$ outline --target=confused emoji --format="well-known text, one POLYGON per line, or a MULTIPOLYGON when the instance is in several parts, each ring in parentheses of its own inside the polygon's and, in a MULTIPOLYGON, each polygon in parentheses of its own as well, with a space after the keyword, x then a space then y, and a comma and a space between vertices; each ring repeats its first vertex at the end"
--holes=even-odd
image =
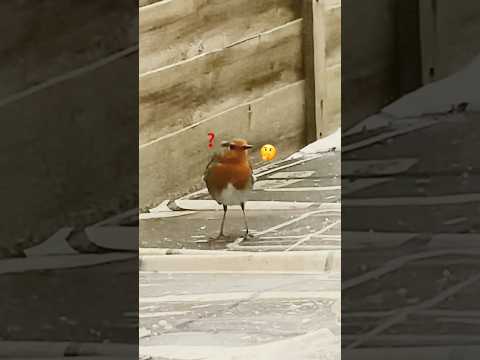
POLYGON ((270 161, 274 159, 276 155, 277 151, 275 147, 273 145, 269 144, 264 144, 266 145, 263 145, 260 151, 262 159, 265 161, 270 161))

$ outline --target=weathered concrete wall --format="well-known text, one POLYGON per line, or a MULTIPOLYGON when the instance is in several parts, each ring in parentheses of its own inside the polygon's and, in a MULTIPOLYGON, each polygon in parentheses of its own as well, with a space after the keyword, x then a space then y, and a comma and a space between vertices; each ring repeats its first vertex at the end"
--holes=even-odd
MULTIPOLYGON (((258 147, 266 143, 275 143, 282 157, 306 144, 303 42, 302 0, 267 0, 263 1, 243 0, 174 0, 166 2, 154 2, 140 8, 140 203, 141 207, 154 205, 167 198, 177 196, 202 185, 201 176, 212 150, 208 150, 208 132, 214 131, 216 143, 241 135, 258 147)), ((329 70, 327 78, 339 84, 340 40, 339 14, 337 1, 329 0, 328 22, 335 26, 327 35, 329 70)), ((331 115, 339 123, 339 86, 332 85, 330 92, 332 100, 331 115)))
POLYGON ((35 235, 36 239, 30 238, 29 242, 43 240, 61 227, 72 225, 84 225, 101 220, 113 212, 135 206, 137 196, 131 193, 137 179, 131 175, 137 173, 138 160, 136 154, 138 125, 138 74, 132 71, 138 63, 137 38, 137 3, 124 2, 113 7, 106 2, 88 1, 2 1, 0 12, 19 15, 8 18, 9 22, 1 24, 3 32, 9 34, 0 45, 1 56, 0 77, 0 115, 4 129, 0 136, 0 164, 2 171, 0 195, 4 209, 0 233, 3 243, 0 250, 22 241, 24 236, 35 235))

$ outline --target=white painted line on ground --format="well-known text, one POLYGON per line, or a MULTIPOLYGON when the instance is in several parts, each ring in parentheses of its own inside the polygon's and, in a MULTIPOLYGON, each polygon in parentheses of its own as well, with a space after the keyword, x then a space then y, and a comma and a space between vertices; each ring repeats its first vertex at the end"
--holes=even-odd
POLYGON ((277 188, 281 188, 287 186, 292 185, 301 181, 303 180, 301 179, 287 179, 289 180, 281 179, 275 179, 271 180, 262 180, 255 182, 254 186, 254 190, 261 190, 269 188, 275 189, 277 188))
POLYGON ((410 132, 428 127, 438 123, 438 120, 424 120, 419 123, 395 130, 386 132, 378 135, 373 136, 364 140, 348 145, 343 146, 343 152, 353 151, 388 139, 397 136, 409 133, 410 132))
MULTIPOLYGON (((316 214, 323 214, 331 212, 340 212, 340 204, 336 203, 322 203, 319 210, 312 211, 301 215, 295 218, 280 224, 274 226, 262 231, 255 234, 255 236, 260 236, 265 234, 282 228, 295 223, 316 214)), ((232 250, 237 249, 239 245, 244 240, 243 236, 234 241, 234 243, 227 245, 227 248, 232 250)))
POLYGON ((165 317, 172 316, 185 315, 191 312, 189 311, 171 311, 169 312, 160 312, 144 313, 140 313, 138 317, 142 319, 151 318, 165 317))
POLYGON ((452 225, 460 223, 467 221, 468 221, 468 218, 464 217, 457 217, 459 218, 454 218, 444 222, 443 224, 446 225, 452 225))
POLYGON ((139 219, 142 220, 156 219, 167 218, 177 217, 192 214, 196 212, 194 211, 166 211, 164 212, 144 213, 139 215, 139 219))
POLYGON ((289 172, 281 172, 275 173, 267 177, 270 179, 277 179, 281 178, 290 179, 288 178, 304 179, 308 178, 315 174, 315 171, 293 171, 289 172))
POLYGON ((393 178, 367 178, 363 179, 359 179, 354 181, 342 180, 342 195, 350 194, 376 185, 389 182, 393 180, 393 178))
POLYGON ((340 220, 326 226, 322 229, 314 233, 309 234, 305 236, 298 241, 294 244, 287 248, 285 251, 290 251, 307 241, 311 239, 313 236, 317 236, 323 233, 340 224, 340 220))
POLYGON ((395 158, 397 159, 375 160, 349 160, 342 162, 342 176, 351 175, 392 175, 401 173, 406 171, 418 162, 418 159, 414 158, 395 158))
POLYGON ((230 301, 235 301, 252 298, 265 300, 272 299, 338 299, 340 295, 340 290, 334 291, 324 290, 326 291, 270 291, 258 293, 256 292, 238 292, 216 293, 169 295, 152 297, 140 297, 139 304, 174 302, 207 302, 230 301))
POLYGON ((154 208, 150 209, 148 213, 141 213, 139 216, 140 220, 156 219, 161 218, 165 218, 182 216, 192 214, 196 211, 175 211, 171 210, 168 206, 169 201, 165 200, 154 208))
POLYGON ((317 214, 319 214, 331 212, 331 210, 327 209, 323 210, 317 210, 306 213, 299 216, 295 218, 290 220, 274 226, 262 231, 257 233, 256 236, 265 235, 263 234, 269 233, 273 231, 278 230, 287 226, 295 223, 311 216, 317 214))
MULTIPOLYGON (((341 244, 344 249, 354 250, 359 249, 385 248, 398 246, 422 234, 419 233, 383 232, 362 232, 346 231, 342 233, 343 239, 348 239, 341 244)), ((480 243, 478 242, 479 234, 469 233, 464 233, 460 234, 452 233, 438 233, 433 235, 432 233, 430 242, 426 246, 431 249, 439 248, 480 248, 480 243)))
POLYGON ((458 194, 438 196, 409 197, 405 196, 406 197, 380 198, 344 199, 342 202, 344 206, 356 207, 371 206, 376 206, 380 207, 389 206, 422 206, 441 205, 462 204, 476 202, 480 202, 480 193, 469 193, 467 194, 458 194))
POLYGON ((267 175, 277 171, 281 170, 301 164, 309 161, 315 159, 322 157, 325 154, 312 154, 307 157, 289 164, 285 164, 285 165, 273 168, 263 171, 262 168, 261 168, 256 171, 254 171, 255 176, 258 178, 258 177, 267 175))
POLYGON ((389 114, 380 112, 369 117, 361 121, 356 125, 344 132, 343 137, 347 137, 352 135, 359 134, 365 131, 388 127, 391 127, 393 123, 398 124, 405 124, 409 124, 407 120, 401 119, 396 118, 389 114))
POLYGON ((84 254, 68 255, 46 256, 38 256, 27 258, 3 259, 0 264, 0 274, 18 273, 35 270, 47 270, 66 269, 70 268, 91 266, 99 264, 107 263, 135 258, 137 257, 137 254, 115 253, 109 254, 84 254))
POLYGON ((114 215, 91 226, 104 226, 117 225, 123 220, 127 219, 132 218, 132 219, 138 216, 139 212, 138 208, 134 208, 119 214, 114 215))
POLYGON ((88 227, 85 231, 90 241, 99 246, 106 249, 117 250, 138 251, 138 227, 122 226, 94 226, 92 227, 88 227))
POLYGON ((62 228, 53 235, 48 239, 40 244, 25 250, 24 251, 27 257, 35 256, 58 255, 69 255, 78 254, 78 252, 70 246, 67 240, 73 228, 62 228))
POLYGON ((340 126, 332 133, 309 144, 295 153, 291 155, 288 159, 292 159, 301 158, 307 156, 311 154, 320 154, 333 153, 333 151, 341 151, 342 146, 341 137, 341 131, 340 126))
MULTIPOLYGON (((246 210, 287 210, 306 209, 312 206, 317 205, 318 207, 318 203, 310 202, 300 202, 278 201, 248 201, 246 204, 246 210)), ((223 207, 214 200, 176 200, 175 204, 179 207, 186 210, 202 211, 213 210, 222 210, 223 212, 223 207)), ((234 209, 240 210, 240 206, 236 206, 231 208, 234 209)))
POLYGON ((305 187, 283 188, 266 188, 262 189, 262 191, 271 192, 303 192, 330 191, 341 190, 341 186, 328 186, 322 187, 318 186, 320 187, 305 187))
MULTIPOLYGON (((142 220, 166 218, 182 216, 192 214, 198 211, 220 211, 224 209, 215 200, 198 200, 176 200, 175 205, 185 210, 172 210, 170 209, 166 210, 162 203, 159 207, 152 209, 147 213, 140 214, 139 218, 142 220)), ((320 204, 312 202, 300 202, 278 201, 247 201, 246 206, 247 210, 291 210, 304 209, 320 204)), ((240 210, 240 206, 230 207, 231 210, 240 210)))
MULTIPOLYGON (((256 243, 259 242, 263 240, 283 240, 287 241, 290 239, 300 239, 306 236, 304 235, 287 235, 281 236, 283 235, 279 235, 275 236, 263 236, 255 240, 256 243)), ((335 240, 340 238, 340 235, 326 235, 318 236, 313 233, 312 236, 314 238, 318 237, 324 239, 330 239, 335 240)))

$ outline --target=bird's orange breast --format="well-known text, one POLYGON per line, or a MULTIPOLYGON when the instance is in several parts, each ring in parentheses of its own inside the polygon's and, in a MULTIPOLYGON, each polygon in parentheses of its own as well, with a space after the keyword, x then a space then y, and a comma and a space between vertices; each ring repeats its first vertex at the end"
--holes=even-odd
POLYGON ((248 164, 238 163, 240 164, 232 163, 218 163, 212 166, 206 179, 208 187, 211 187, 219 191, 223 190, 230 182, 237 190, 242 190, 247 188, 250 182, 251 174, 251 170, 248 164))

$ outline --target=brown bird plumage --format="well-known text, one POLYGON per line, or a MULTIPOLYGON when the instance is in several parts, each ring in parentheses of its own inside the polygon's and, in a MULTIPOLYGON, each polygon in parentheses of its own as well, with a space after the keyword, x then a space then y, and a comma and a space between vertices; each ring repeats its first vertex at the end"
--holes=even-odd
POLYGON ((229 205, 240 205, 242 209, 245 223, 246 232, 245 237, 249 236, 249 232, 245 212, 245 204, 249 194, 253 187, 254 179, 251 165, 248 158, 248 149, 252 147, 243 139, 235 139, 230 142, 225 142, 221 145, 229 149, 222 154, 214 156, 207 166, 204 176, 204 180, 211 197, 219 203, 223 205, 224 211, 219 238, 224 236, 223 231, 226 214, 229 205))

